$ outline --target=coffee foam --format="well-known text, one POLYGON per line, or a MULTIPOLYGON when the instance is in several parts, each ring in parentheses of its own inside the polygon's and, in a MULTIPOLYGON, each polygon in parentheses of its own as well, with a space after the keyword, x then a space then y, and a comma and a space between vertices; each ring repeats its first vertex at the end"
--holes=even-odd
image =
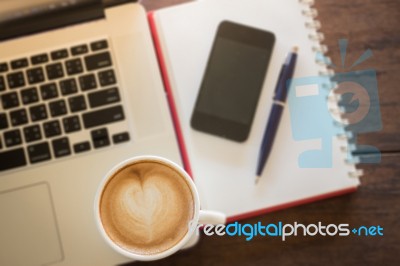
POLYGON ((188 230, 188 223, 193 219, 194 211, 194 200, 190 187, 179 172, 162 163, 153 161, 145 161, 129 165, 118 171, 105 186, 100 203, 100 214, 103 226, 111 239, 120 247, 136 254, 148 255, 160 253, 173 247, 184 237, 188 230))

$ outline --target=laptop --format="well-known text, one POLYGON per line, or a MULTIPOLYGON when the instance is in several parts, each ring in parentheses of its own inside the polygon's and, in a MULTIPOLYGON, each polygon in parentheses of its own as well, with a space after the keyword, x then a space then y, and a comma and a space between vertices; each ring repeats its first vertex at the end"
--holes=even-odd
POLYGON ((94 217, 94 200, 98 185, 106 172, 116 164, 130 157, 148 154, 162 156, 181 164, 180 154, 159 71, 145 12, 142 6, 136 2, 120 0, 103 1, 91 0, 48 0, 16 1, 10 0, 0 2, 0 231, 0 265, 113 265, 127 262, 128 259, 116 253, 105 243, 98 232, 94 217))

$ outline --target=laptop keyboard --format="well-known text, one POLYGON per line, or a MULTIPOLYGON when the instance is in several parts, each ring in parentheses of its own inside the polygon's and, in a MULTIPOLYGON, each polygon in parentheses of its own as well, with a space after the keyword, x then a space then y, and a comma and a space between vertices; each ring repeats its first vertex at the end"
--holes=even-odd
POLYGON ((121 96, 107 40, 103 39, 91 43, 75 45, 64 49, 57 49, 49 52, 39 53, 29 57, 18 58, 7 62, 0 62, 0 171, 22 167, 66 157, 125 142, 130 139, 128 128, 121 102, 121 96))

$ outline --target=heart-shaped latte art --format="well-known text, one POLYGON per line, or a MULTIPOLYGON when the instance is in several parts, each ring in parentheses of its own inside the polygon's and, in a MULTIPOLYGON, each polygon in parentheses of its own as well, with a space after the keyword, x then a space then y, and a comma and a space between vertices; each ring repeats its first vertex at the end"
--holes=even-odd
MULTIPOLYGON (((130 223, 125 225, 135 228, 135 233, 138 234, 140 239, 143 239, 143 242, 149 242, 153 241, 155 237, 164 232, 165 223, 166 219, 174 220, 174 219, 178 213, 176 207, 180 205, 180 198, 172 184, 169 182, 160 182, 161 177, 156 176, 156 173, 149 173, 145 178, 137 178, 135 177, 125 181, 125 186, 121 188, 117 196, 120 198, 120 209, 119 211, 121 215, 130 217, 129 218, 130 223)), ((126 228, 126 230, 132 230, 132 228, 126 228)))
POLYGON ((107 185, 103 192, 101 204, 101 214, 103 224, 108 234, 113 241, 127 249, 144 254, 152 254, 164 251, 177 243, 186 233, 188 229, 188 223, 193 216, 193 198, 189 187, 183 177, 179 175, 176 171, 165 165, 159 165, 155 168, 153 163, 139 163, 124 169, 117 174, 107 185))

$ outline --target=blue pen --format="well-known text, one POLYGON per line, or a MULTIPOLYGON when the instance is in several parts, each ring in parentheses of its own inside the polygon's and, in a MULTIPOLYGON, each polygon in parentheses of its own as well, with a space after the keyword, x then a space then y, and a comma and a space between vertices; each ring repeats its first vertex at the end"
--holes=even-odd
POLYGON ((262 143, 260 149, 256 174, 256 178, 255 183, 257 184, 261 176, 271 151, 276 134, 286 101, 289 84, 286 84, 288 79, 289 81, 293 76, 297 58, 297 53, 298 47, 293 47, 281 69, 275 89, 273 100, 273 104, 271 110, 266 128, 263 136, 262 143))

